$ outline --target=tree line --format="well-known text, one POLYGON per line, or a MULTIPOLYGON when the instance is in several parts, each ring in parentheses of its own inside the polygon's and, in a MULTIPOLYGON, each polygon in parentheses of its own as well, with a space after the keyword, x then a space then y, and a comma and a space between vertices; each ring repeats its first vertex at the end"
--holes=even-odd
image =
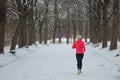
POLYGON ((52 43, 56 43, 55 39, 57 38, 59 39, 58 43, 61 43, 61 38, 64 37, 66 38, 66 44, 69 44, 70 40, 72 37, 74 42, 77 34, 81 34, 83 38, 85 38, 86 43, 88 38, 89 38, 91 43, 95 44, 102 43, 102 48, 104 48, 108 46, 108 41, 110 41, 110 48, 108 49, 112 50, 117 49, 117 42, 120 41, 120 27, 119 23, 120 23, 119 19, 120 21, 119 11, 120 13, 119 4, 120 0, 0 0, 0 54, 3 54, 4 52, 5 41, 7 40, 10 41, 11 45, 10 46, 10 50, 15 50, 17 44, 19 48, 25 47, 23 46, 35 44, 36 41, 40 41, 38 42, 41 43, 47 44, 47 39, 52 39, 52 43))

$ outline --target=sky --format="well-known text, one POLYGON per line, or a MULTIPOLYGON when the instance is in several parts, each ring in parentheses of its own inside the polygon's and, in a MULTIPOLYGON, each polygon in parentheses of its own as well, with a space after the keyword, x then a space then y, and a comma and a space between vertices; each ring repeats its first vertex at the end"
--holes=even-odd
POLYGON ((109 48, 102 49, 100 43, 98 47, 94 47, 94 46, 95 45, 91 44, 86 45, 87 50, 85 53, 83 60, 82 74, 78 75, 77 74, 77 68, 76 64, 75 50, 71 48, 72 44, 64 44, 66 42, 63 42, 63 44, 50 44, 45 45, 41 44, 31 46, 28 48, 24 48, 16 49, 16 56, 12 56, 9 52, 9 47, 6 47, 5 49, 5 53, 4 55, 0 55, 0 80, 120 80, 120 72, 118 71, 120 63, 120 56, 116 57, 115 57, 119 52, 120 48, 120 44, 119 46, 119 49, 114 51, 109 51, 109 48))

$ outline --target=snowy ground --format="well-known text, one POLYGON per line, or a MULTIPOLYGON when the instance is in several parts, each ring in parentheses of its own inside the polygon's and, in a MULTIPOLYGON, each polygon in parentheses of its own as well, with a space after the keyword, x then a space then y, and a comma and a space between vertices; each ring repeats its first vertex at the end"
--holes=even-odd
POLYGON ((11 54, 8 54, 8 48, 5 49, 5 53, 4 55, 0 55, 0 80, 120 80, 120 72, 118 71, 120 63, 120 56, 115 58, 116 54, 119 54, 119 50, 111 51, 111 52, 107 49, 109 48, 103 49, 99 48, 102 46, 96 47, 89 45, 91 44, 87 45, 86 44, 87 50, 85 53, 85 55, 83 61, 83 67, 82 72, 84 72, 80 75, 77 75, 77 71, 75 54, 75 50, 71 49, 71 44, 67 45, 68 44, 55 44, 41 45, 41 44, 36 46, 32 46, 27 49, 28 48, 17 49, 16 56, 11 56, 11 54))

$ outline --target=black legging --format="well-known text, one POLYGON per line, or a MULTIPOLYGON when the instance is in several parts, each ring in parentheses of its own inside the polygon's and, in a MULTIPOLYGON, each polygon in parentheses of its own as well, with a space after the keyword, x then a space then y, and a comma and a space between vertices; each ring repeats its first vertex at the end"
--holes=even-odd
POLYGON ((77 68, 81 70, 82 68, 82 61, 84 54, 76 54, 77 64, 77 68))

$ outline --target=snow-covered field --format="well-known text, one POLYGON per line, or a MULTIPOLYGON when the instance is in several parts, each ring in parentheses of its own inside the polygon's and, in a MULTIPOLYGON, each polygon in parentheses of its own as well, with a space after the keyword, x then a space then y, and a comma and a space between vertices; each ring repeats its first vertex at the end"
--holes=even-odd
POLYGON ((90 44, 86 45, 87 49, 83 61, 83 67, 82 72, 84 72, 80 75, 77 75, 77 71, 75 54, 75 50, 71 49, 71 45, 73 44, 52 44, 44 45, 40 44, 36 46, 34 46, 34 45, 28 48, 25 48, 17 49, 16 56, 11 56, 11 54, 7 52, 9 52, 9 48, 5 48, 5 53, 4 55, 0 55, 0 80, 120 80, 120 73, 118 70, 120 66, 120 56, 116 57, 117 54, 120 54, 120 43, 117 50, 113 51, 109 51, 109 49, 108 48, 102 49, 101 46, 95 47, 94 46, 90 44))

